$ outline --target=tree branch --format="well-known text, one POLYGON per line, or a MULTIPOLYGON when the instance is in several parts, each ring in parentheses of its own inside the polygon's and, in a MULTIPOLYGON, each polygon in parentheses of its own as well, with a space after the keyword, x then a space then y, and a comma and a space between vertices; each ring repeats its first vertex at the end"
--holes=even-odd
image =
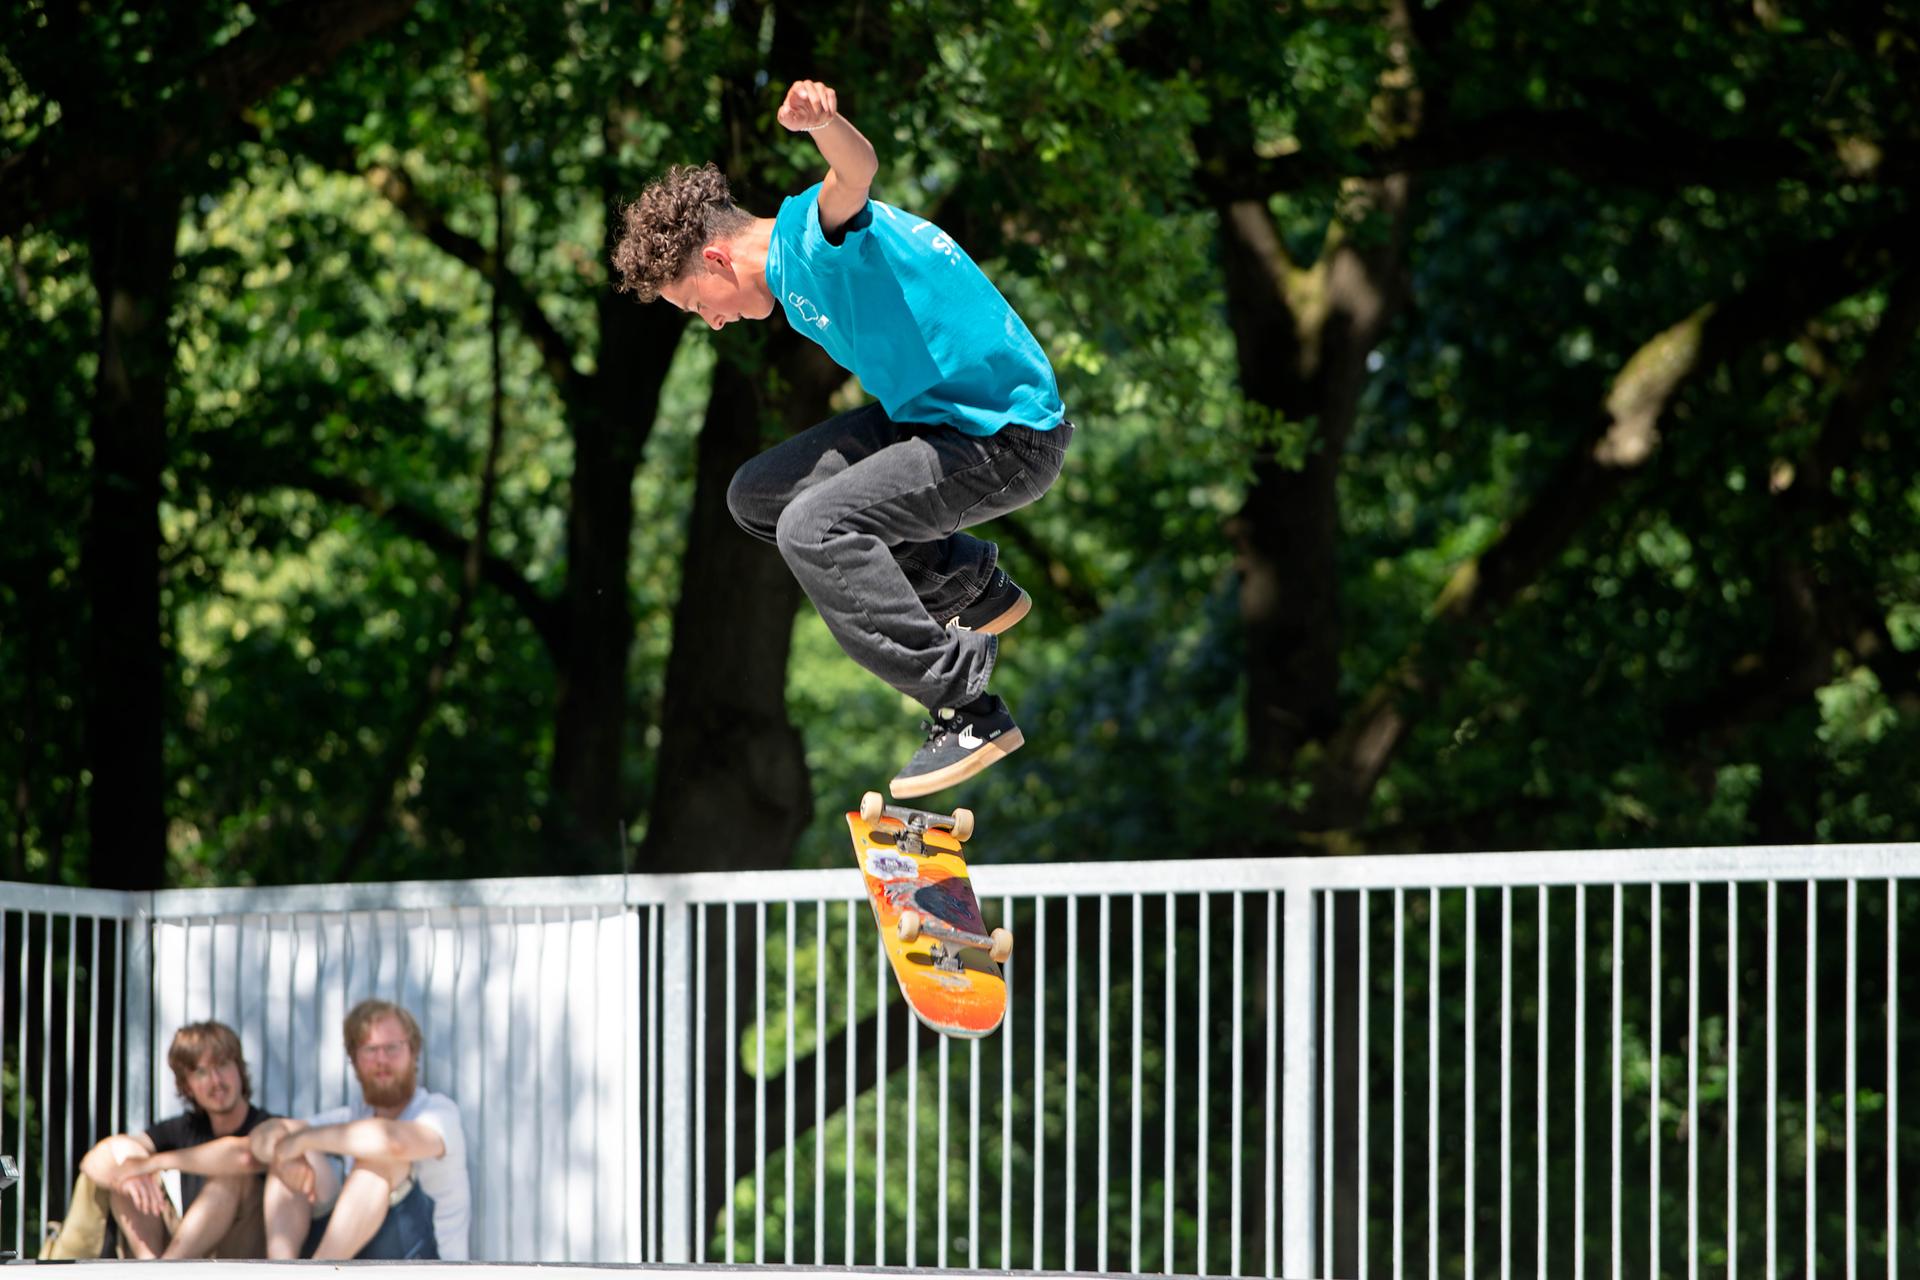
POLYGON ((522 278, 494 258, 495 254, 476 238, 451 227, 444 212, 424 197, 406 170, 398 164, 361 167, 352 152, 327 156, 313 155, 316 160, 338 171, 359 174, 397 210, 409 225, 442 251, 488 278, 500 292, 502 304, 513 313, 520 328, 540 351, 546 371, 568 403, 579 403, 591 392, 593 379, 575 368, 573 345, 548 316, 522 278))
POLYGON ((1083 566, 1077 569, 1053 546, 1035 532, 1027 521, 1016 516, 1001 517, 994 531, 1043 570, 1052 593, 1062 606, 1067 619, 1077 624, 1083 624, 1099 617, 1105 610, 1095 590, 1085 581, 1091 576, 1083 566))
POLYGON ((1439 595, 1424 633, 1369 692, 1331 740, 1303 826, 1321 830, 1352 827, 1362 818, 1374 787, 1414 719, 1416 700, 1433 697, 1459 670, 1461 656, 1476 645, 1482 626, 1554 562, 1579 531, 1654 456, 1672 408, 1689 386, 1760 341, 1784 332, 1898 268, 1892 255, 1911 255, 1920 216, 1907 215, 1850 238, 1822 242, 1776 258, 1774 274, 1716 304, 1709 304, 1643 345, 1619 374, 1586 444, 1570 453, 1529 504, 1480 556, 1462 565, 1439 595))
MULTIPOLYGON (((324 500, 369 511, 413 540, 451 560, 462 560, 468 553, 470 540, 441 521, 434 513, 362 483, 309 468, 297 468, 278 477, 272 482, 298 488, 324 500)), ((564 661, 569 639, 561 611, 511 562, 488 550, 480 558, 481 579, 515 602, 531 623, 556 662, 564 661)))
POLYGON ((1594 182, 1662 190, 1679 186, 1754 187, 1791 179, 1822 182, 1831 180, 1835 169, 1799 147, 1779 139, 1718 139, 1679 132, 1667 121, 1634 122, 1643 127, 1621 130, 1600 126, 1588 111, 1510 110, 1423 131, 1405 141, 1333 153, 1298 152, 1276 157, 1251 157, 1242 165, 1201 167, 1196 176, 1201 188, 1215 204, 1260 199, 1352 178, 1430 171, 1500 159, 1515 159, 1557 168, 1594 182))
POLYGON ((1897 281, 1864 353, 1833 399, 1813 446, 1805 476, 1796 476, 1780 495, 1779 523, 1804 535, 1777 557, 1773 569, 1773 627, 1762 654, 1744 653, 1722 684, 1669 710, 1666 718, 1668 740, 1725 739, 1747 726, 1767 722, 1833 679, 1835 652, 1846 652, 1875 671, 1888 694, 1905 693, 1917 684, 1912 662, 1904 660, 1887 630, 1884 609, 1876 605, 1864 583, 1849 590, 1840 572, 1812 572, 1797 549, 1838 542, 1820 536, 1850 514, 1830 482, 1833 470, 1851 466, 1862 445, 1861 426, 1873 407, 1884 400, 1920 329, 1920 269, 1910 269, 1897 281))
POLYGON ((284 84, 327 67, 356 42, 396 21, 412 8, 416 0, 305 0, 269 8, 251 29, 207 55, 188 72, 160 114, 131 120, 116 112, 68 110, 67 118, 86 120, 84 127, 54 126, 24 150, 0 160, 0 236, 9 236, 106 191, 127 187, 158 166, 190 160, 218 146, 240 112, 284 84))

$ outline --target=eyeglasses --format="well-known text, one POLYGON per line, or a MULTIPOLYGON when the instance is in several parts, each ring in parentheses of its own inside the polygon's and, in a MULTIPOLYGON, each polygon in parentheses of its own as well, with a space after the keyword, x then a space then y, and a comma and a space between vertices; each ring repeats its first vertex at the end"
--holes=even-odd
POLYGON ((361 1045, 356 1051, 356 1056, 367 1059, 378 1058, 399 1058, 410 1046, 406 1040, 378 1044, 370 1043, 361 1045))

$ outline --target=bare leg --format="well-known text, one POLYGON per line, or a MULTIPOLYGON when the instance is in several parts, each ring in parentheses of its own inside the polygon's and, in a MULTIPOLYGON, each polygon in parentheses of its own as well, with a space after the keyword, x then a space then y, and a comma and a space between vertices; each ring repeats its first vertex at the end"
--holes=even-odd
POLYGON ((206 1257, 233 1225, 244 1191, 239 1177, 209 1178, 187 1209, 162 1256, 171 1259, 193 1259, 206 1257))
POLYGON ((353 1170, 346 1179, 335 1204, 324 1235, 314 1254, 314 1259, 352 1259, 370 1241, 386 1219, 392 1191, 409 1176, 411 1165, 406 1161, 357 1160, 353 1170))
POLYGON ((135 1207, 131 1199, 122 1192, 116 1191, 110 1194, 111 1210, 129 1250, 135 1258, 152 1260, 159 1257, 169 1244, 166 1224, 160 1216, 143 1212, 135 1207))
POLYGON ((278 1175, 268 1175, 263 1193, 263 1210, 266 1226, 268 1258, 276 1260, 295 1260, 300 1258, 317 1206, 322 1213, 339 1192, 339 1181, 333 1162, 324 1155, 309 1153, 306 1158, 315 1173, 314 1199, 290 1187, 278 1175))

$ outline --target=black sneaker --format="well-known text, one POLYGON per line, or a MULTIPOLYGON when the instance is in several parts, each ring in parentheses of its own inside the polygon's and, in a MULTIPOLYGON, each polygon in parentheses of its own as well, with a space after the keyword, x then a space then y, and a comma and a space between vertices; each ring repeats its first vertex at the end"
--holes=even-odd
POLYGON ((964 710, 942 709, 926 725, 926 741, 889 785, 892 796, 901 800, 921 796, 958 784, 1022 746, 1024 739, 1003 701, 996 696, 987 694, 964 710))
POLYGON ((996 567, 985 590, 978 599, 944 624, 949 628, 993 634, 1005 632, 1025 617, 1031 607, 1031 597, 1016 585, 1003 570, 996 567))

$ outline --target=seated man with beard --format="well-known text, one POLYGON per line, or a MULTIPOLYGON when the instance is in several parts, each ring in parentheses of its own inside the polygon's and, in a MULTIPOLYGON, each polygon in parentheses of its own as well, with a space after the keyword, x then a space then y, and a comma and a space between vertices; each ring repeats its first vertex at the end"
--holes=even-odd
POLYGON ((318 1114, 307 1121, 274 1120, 253 1131, 252 1154, 270 1173, 265 1192, 267 1248, 269 1258, 467 1260, 470 1195, 463 1128, 457 1103, 417 1084, 423 1037, 416 1022, 403 1007, 371 998, 353 1007, 344 1022, 345 1045, 363 1095, 360 1102, 318 1114))

